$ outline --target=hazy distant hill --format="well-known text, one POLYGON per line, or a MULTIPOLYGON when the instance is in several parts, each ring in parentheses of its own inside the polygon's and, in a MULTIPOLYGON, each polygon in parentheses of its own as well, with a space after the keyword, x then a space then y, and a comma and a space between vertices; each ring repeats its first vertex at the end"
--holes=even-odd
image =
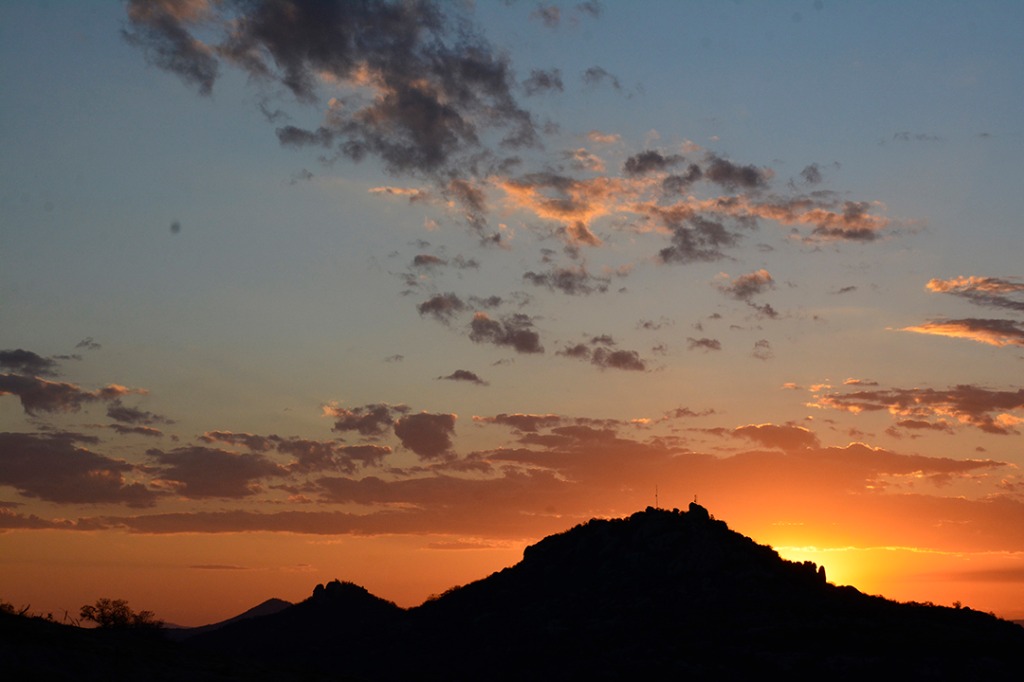
POLYGON ((252 618, 270 615, 274 614, 293 605, 292 602, 275 598, 271 598, 233 617, 214 623, 196 627, 168 627, 166 634, 170 639, 181 641, 202 633, 213 631, 233 623, 252 618))
POLYGON ((405 611, 347 582, 319 586, 311 598, 275 615, 241 622, 195 638, 195 646, 277 661, 302 660, 306 665, 369 679, 633 679, 652 674, 723 676, 777 672, 803 677, 812 673, 837 678, 858 678, 881 670, 918 679, 1016 679, 1024 661, 1024 628, 973 610, 898 603, 829 584, 817 566, 783 561, 775 551, 733 531, 693 504, 688 512, 649 509, 622 520, 594 520, 528 547, 521 563, 405 611))
POLYGON ((686 512, 648 509, 626 519, 594 520, 526 548, 522 562, 411 609, 402 609, 354 584, 336 581, 316 587, 311 598, 268 615, 240 618, 197 632, 183 643, 125 633, 88 631, 4 614, 0 621, 0 670, 16 674, 4 679, 321 680, 567 680, 736 679, 783 675, 796 679, 862 679, 868 675, 919 680, 1018 680, 1024 667, 1024 628, 975 610, 898 603, 829 584, 816 565, 782 560, 775 551, 731 530, 697 504, 686 512))

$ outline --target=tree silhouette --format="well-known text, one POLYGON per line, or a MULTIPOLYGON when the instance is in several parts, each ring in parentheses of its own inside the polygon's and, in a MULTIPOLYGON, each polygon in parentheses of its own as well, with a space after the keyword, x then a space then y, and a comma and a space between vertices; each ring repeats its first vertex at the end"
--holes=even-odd
POLYGON ((94 622, 101 628, 116 629, 160 629, 163 625, 162 621, 157 620, 154 613, 146 610, 135 612, 130 608, 126 600, 102 598, 97 600, 95 604, 82 606, 80 613, 82 619, 94 622))

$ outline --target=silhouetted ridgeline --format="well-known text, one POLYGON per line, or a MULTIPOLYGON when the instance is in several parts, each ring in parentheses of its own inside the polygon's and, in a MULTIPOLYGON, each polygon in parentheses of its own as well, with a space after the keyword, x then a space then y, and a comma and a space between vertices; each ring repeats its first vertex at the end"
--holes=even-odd
POLYGON ((696 504, 686 512, 648 509, 623 520, 593 520, 528 547, 521 563, 407 610, 374 596, 360 586, 336 581, 317 588, 309 599, 270 615, 251 618, 199 633, 180 646, 183 659, 240 661, 236 670, 244 677, 243 663, 260 676, 273 669, 290 679, 413 680, 634 680, 649 675, 731 678, 782 673, 795 678, 856 679, 875 673, 919 679, 1018 679, 1024 664, 1024 628, 977 611, 894 602, 826 583, 824 572, 812 564, 784 561, 775 551, 733 531, 696 504))

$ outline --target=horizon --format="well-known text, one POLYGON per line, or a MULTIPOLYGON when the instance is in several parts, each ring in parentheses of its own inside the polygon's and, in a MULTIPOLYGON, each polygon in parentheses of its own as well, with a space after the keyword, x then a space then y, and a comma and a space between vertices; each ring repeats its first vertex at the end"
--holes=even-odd
POLYGON ((824 565, 829 581, 898 601, 961 604, 1008 619, 1024 619, 1024 386, 1024 230, 1018 164, 1024 145, 1018 93, 1024 90, 1024 4, 909 1, 895 6, 817 0, 717 3, 536 2, 279 5, 156 1, 0 5, 0 179, 0 599, 58 615, 107 596, 188 627, 222 621, 273 597, 298 602, 318 584, 342 579, 405 607, 517 563, 525 546, 589 520, 698 502, 734 530, 790 559, 824 565))

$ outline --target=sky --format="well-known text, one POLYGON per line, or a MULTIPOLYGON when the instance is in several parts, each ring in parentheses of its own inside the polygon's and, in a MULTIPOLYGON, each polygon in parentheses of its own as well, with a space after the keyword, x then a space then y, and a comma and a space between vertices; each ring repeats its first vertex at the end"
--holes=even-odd
POLYGON ((1016 2, 506 2, 333 2, 174 0, 127 2, 0 2, 0 496, 0 599, 60 618, 101 597, 120 598, 169 622, 193 626, 230 617, 270 597, 301 601, 317 583, 348 579, 404 607, 517 562, 525 546, 594 517, 622 517, 649 506, 684 508, 695 499, 732 528, 792 559, 824 564, 829 580, 902 601, 958 602, 1008 618, 1024 618, 1024 197, 1019 188, 1024 139, 1024 6, 1016 2))

